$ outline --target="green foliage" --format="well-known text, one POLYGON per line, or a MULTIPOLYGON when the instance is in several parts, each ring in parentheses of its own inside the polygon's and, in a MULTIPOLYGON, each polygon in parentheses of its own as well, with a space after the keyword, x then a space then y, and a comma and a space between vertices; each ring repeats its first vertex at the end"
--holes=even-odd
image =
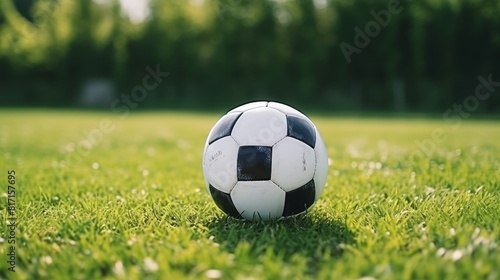
MULTIPOLYGON (((109 78, 117 85, 119 92, 127 92, 140 81, 147 65, 160 65, 172 74, 168 82, 155 90, 156 98, 144 103, 145 107, 172 107, 185 106, 197 108, 266 98, 289 101, 327 109, 398 109, 395 86, 400 84, 404 93, 403 108, 419 111, 440 111, 474 93, 478 76, 492 74, 495 80, 500 80, 500 16, 500 3, 494 0, 437 0, 409 1, 387 0, 327 1, 325 6, 311 0, 274 1, 270 0, 226 0, 168 1, 150 0, 150 15, 145 21, 134 23, 121 10, 119 0, 85 1, 55 0, 47 1, 37 0, 16 2, 7 0, 2 3, 0 15, 0 82, 4 87, 13 88, 20 94, 6 97, 3 104, 60 105, 75 105, 81 85, 90 78, 109 78), (366 32, 365 27, 376 20, 373 15, 392 5, 398 6, 402 10, 391 14, 390 19, 364 47, 355 44, 356 27, 366 32), (341 48, 342 42, 359 50, 345 58, 341 48)), ((493 112, 500 107, 499 95, 492 95, 481 107, 482 112, 493 112)))
MULTIPOLYGON (((111 114, 85 112, 6 110, 0 112, 0 168, 6 179, 6 170, 15 168, 17 179, 17 240, 18 260, 15 274, 6 270, 7 236, 2 225, 0 248, 0 276, 15 279, 205 279, 207 270, 220 270, 224 279, 356 279, 367 276, 383 279, 497 279, 499 275, 500 205, 499 121, 466 120, 455 130, 439 120, 411 119, 380 119, 312 117, 322 134, 332 160, 326 190, 311 212, 302 217, 267 223, 242 222, 226 217, 214 204, 205 188, 201 168, 201 154, 208 131, 219 116, 193 113, 137 113, 123 119, 111 114), (436 144, 434 151, 426 155, 418 150, 414 140, 428 139, 436 127, 445 130, 446 142, 436 144), (96 130, 103 119, 109 119, 114 129, 100 137, 87 137, 88 132, 96 130), (86 140, 92 141, 91 149, 86 148, 86 140)), ((4 222, 7 212, 4 203, 0 203, 0 217, 4 222)))

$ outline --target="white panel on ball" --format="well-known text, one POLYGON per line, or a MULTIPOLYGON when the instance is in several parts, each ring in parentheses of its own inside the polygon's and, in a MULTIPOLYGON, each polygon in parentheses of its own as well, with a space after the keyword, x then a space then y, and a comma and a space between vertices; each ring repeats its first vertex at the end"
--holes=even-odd
POLYGON ((319 198, 326 184, 329 166, 328 165, 328 156, 326 148, 323 140, 316 129, 316 143, 315 147, 316 161, 316 169, 314 177, 316 196, 316 200, 319 198))
POLYGON ((267 101, 256 101, 258 102, 254 102, 245 104, 233 109, 227 113, 238 112, 242 112, 256 108, 262 107, 266 107, 268 103, 267 101))
POLYGON ((277 186, 271 181, 241 181, 236 184, 231 193, 231 198, 236 208, 243 218, 250 220, 268 220, 277 219, 282 216, 285 202, 285 192, 277 186))
POLYGON ((203 166, 204 175, 209 184, 222 191, 228 193, 232 190, 237 181, 236 167, 237 161, 237 156, 239 147, 232 137, 228 136, 220 139, 208 146, 205 152, 203 166))
POLYGON ((231 134, 238 144, 241 146, 249 145, 254 146, 260 145, 261 146, 272 146, 287 135, 287 127, 286 116, 282 113, 276 110, 265 107, 261 108, 257 108, 243 113, 236 123, 231 134))
POLYGON ((269 102, 268 107, 276 109, 282 112, 287 115, 302 117, 308 120, 309 120, 307 116, 306 116, 302 113, 294 108, 287 105, 275 102, 269 102))
POLYGON ((290 137, 286 137, 276 144, 273 149, 271 180, 277 184, 278 186, 286 191, 291 191, 302 186, 310 181, 314 176, 316 165, 316 158, 314 150, 309 146, 303 142, 290 137))

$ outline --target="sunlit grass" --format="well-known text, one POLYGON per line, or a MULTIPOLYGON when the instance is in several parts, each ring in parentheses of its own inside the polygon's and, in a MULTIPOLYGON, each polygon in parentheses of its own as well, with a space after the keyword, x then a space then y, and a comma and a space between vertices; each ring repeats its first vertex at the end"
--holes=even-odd
MULTIPOLYGON (((499 279, 500 243, 500 133, 498 121, 466 121, 456 129, 441 120, 340 118, 311 116, 325 139, 331 161, 328 184, 319 202, 305 217, 269 223, 246 223, 227 218, 214 204, 205 189, 201 169, 201 155, 206 135, 219 116, 193 113, 138 113, 123 119, 111 114, 83 112, 45 111, 2 111, 0 117, 0 180, 6 181, 8 169, 15 169, 17 175, 18 225, 16 245, 18 255, 16 273, 7 271, 6 254, 8 246, 3 226, 0 247, 0 277, 26 279, 87 279, 110 278, 135 279, 205 279, 208 270, 220 270, 223 279, 352 279, 368 276, 383 279, 499 279), (447 141, 434 144, 434 150, 428 155, 418 150, 415 140, 431 139, 434 128, 443 128, 447 141), (95 139, 91 149, 83 148, 87 132, 97 128, 105 117, 114 130, 95 139)), ((4 222, 6 215, 6 199, 2 199, 0 208, 4 222)))

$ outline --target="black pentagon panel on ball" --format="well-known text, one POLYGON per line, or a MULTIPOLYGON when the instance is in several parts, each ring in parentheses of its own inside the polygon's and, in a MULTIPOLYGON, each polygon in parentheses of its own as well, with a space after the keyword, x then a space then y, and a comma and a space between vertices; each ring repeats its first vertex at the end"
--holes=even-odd
POLYGON ((240 214, 239 213, 235 207, 230 195, 230 194, 221 191, 217 189, 211 185, 209 185, 210 192, 217 206, 227 214, 233 217, 240 218, 240 214))
POLYGON ((315 147, 316 140, 316 136, 315 129, 312 124, 311 124, 306 120, 300 117, 292 116, 287 115, 288 132, 288 136, 292 137, 301 141, 313 148, 315 147))
POLYGON ((312 180, 302 186, 292 191, 287 192, 285 198, 285 203, 284 207, 283 216, 289 216, 301 213, 305 211, 314 203, 315 199, 315 184, 313 180, 312 180))
POLYGON ((237 164, 237 176, 239 181, 255 181, 270 180, 271 178, 272 151, 272 147, 264 146, 241 146, 238 151, 237 164))
POLYGON ((211 144, 217 140, 230 135, 236 122, 241 115, 243 113, 230 113, 232 114, 228 114, 221 118, 213 128, 210 134, 208 142, 211 144))

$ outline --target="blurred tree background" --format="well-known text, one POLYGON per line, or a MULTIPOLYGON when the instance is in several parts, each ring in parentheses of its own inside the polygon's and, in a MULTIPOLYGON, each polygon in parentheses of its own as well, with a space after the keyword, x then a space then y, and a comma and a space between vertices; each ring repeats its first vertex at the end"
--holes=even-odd
MULTIPOLYGON (((141 108, 221 108, 256 99, 269 99, 327 110, 419 111, 442 112, 475 92, 479 75, 500 82, 500 1, 495 0, 257 0, 30 0, 1 0, 0 7, 0 106, 31 106, 78 107, 85 84, 92 80, 108 81, 113 86, 114 97, 129 93, 134 86, 141 84, 148 65, 171 74, 141 102, 141 108), (391 14, 390 22, 372 37, 366 46, 356 47, 356 27, 368 34, 367 26, 381 10, 388 10, 388 5, 397 5, 400 12, 391 14), (341 47, 342 42, 358 49, 346 59, 341 47)), ((481 102, 480 112, 493 113, 500 109, 500 86, 488 99, 481 102)))

